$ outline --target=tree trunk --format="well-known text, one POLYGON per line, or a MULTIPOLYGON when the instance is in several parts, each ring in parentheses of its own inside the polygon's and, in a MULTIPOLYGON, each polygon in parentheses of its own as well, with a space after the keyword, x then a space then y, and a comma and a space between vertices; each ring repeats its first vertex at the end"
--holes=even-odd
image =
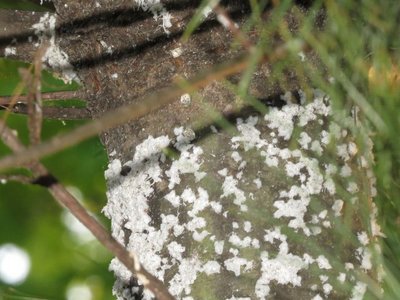
MULTIPOLYGON (((364 293, 366 285, 362 279, 365 274, 377 280, 377 266, 371 264, 371 255, 379 229, 374 220, 372 177, 369 167, 371 160, 370 148, 358 149, 350 133, 339 124, 353 122, 357 118, 333 116, 328 97, 318 90, 306 95, 299 91, 301 81, 291 69, 277 82, 270 76, 274 64, 262 63, 256 69, 250 82, 249 94, 266 105, 277 106, 266 112, 256 110, 238 97, 229 87, 242 79, 240 75, 229 76, 226 82, 210 82, 206 87, 191 95, 183 95, 172 104, 140 119, 105 132, 101 137, 110 158, 110 164, 106 174, 108 189, 108 203, 103 212, 112 220, 112 233, 116 239, 138 255, 145 268, 165 282, 171 293, 179 299, 318 299, 323 298, 340 299, 364 293), (282 99, 294 102, 284 106, 282 99)), ((177 77, 191 78, 205 69, 239 57, 246 52, 240 47, 232 47, 233 34, 219 24, 214 14, 210 14, 185 44, 180 37, 201 1, 166 1, 150 8, 150 1, 68 1, 54 0, 57 15, 0 11, 2 16, 21 15, 17 31, 8 26, 1 34, 0 50, 11 57, 30 61, 36 47, 28 37, 35 36, 36 41, 50 40, 50 48, 44 62, 67 80, 79 78, 93 119, 126 103, 139 102, 149 93, 171 85, 177 77)), ((110 265, 117 277, 114 292, 118 299, 150 299, 151 295, 141 290, 136 281, 123 265, 114 259, 110 265)), ((240 28, 251 13, 247 1, 221 1, 240 28)), ((296 30, 299 9, 294 5, 284 17, 290 29, 296 30)), ((282 43, 281 37, 270 36, 271 49, 282 43)), ((266 23, 273 17, 269 7, 262 15, 266 23)), ((249 41, 256 42, 259 37, 257 31, 248 35, 249 41)), ((317 60, 310 54, 306 57, 317 65, 317 60)))

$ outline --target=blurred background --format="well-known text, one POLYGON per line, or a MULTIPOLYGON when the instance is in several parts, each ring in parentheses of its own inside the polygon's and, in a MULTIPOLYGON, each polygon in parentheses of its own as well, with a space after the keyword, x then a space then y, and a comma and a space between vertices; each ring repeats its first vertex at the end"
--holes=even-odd
MULTIPOLYGON (((112 257, 79 222, 57 204, 45 188, 2 180, 0 184, 0 299, 113 299, 111 292, 113 281, 113 274, 108 271, 108 265, 112 257)), ((93 138, 82 143, 43 160, 47 168, 82 202, 84 206, 108 228, 110 227, 109 221, 101 214, 101 210, 106 203, 104 173, 107 163, 106 154, 98 138, 93 138)), ((18 68, 26 68, 28 64, 0 58, 0 96, 11 96, 20 79, 18 68)), ((56 134, 68 131, 80 125, 86 121, 71 121, 45 120, 43 126, 43 139, 45 140, 56 134)), ((0 8, 36 10, 52 10, 51 2, 44 1, 42 7, 35 1, 0 0, 0 8)), ((43 72, 43 92, 79 89, 77 84, 65 85, 62 81, 55 78, 47 72, 43 72)), ((28 143, 27 119, 24 115, 9 114, 7 122, 11 128, 16 129, 24 142, 28 143)), ((74 99, 50 104, 56 106, 83 106, 84 102, 74 99)), ((0 157, 11 152, 0 143, 0 157)), ((0 110, 0 118, 4 117, 4 110, 0 110)))

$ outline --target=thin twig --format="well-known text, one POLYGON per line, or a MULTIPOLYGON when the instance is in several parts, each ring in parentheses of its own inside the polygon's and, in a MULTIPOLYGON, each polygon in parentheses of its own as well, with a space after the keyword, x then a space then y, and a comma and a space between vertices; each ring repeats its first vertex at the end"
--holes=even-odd
MULTIPOLYGON (((17 84, 13 92, 13 96, 9 97, 8 96, 9 100, 7 104, 0 103, 0 105, 6 105, 10 108, 12 108, 17 102, 18 97, 19 97, 26 86, 26 81, 22 80, 17 84)), ((7 119, 10 112, 6 112, 3 116, 2 120, 5 122, 7 119)), ((32 64, 29 68, 30 71, 32 67, 32 64)), ((28 101, 28 95, 26 98, 26 101, 28 101)), ((1 134, 1 130, 0 132, 1 134)))
POLYGON ((254 46, 252 42, 248 39, 240 29, 236 22, 233 21, 226 9, 222 6, 218 4, 216 5, 215 5, 213 9, 217 16, 217 19, 223 27, 231 32, 237 39, 247 51, 251 51, 251 50, 254 46))
MULTIPOLYGON (((42 93, 41 96, 43 101, 54 100, 54 101, 63 100, 76 99, 80 99, 84 100, 85 96, 86 96, 85 92, 81 90, 76 90, 78 91, 66 91, 52 92, 42 93)), ((20 95, 16 97, 14 96, 10 96, 0 97, 0 105, 6 106, 10 106, 11 103, 13 98, 16 98, 15 103, 27 103, 27 100, 28 96, 26 95, 20 95)))
MULTIPOLYGON (((173 300, 173 297, 162 282, 142 267, 135 254, 129 252, 116 240, 112 236, 96 219, 92 217, 73 195, 69 193, 63 185, 59 183, 55 177, 49 173, 45 166, 40 163, 33 163, 30 167, 31 171, 41 180, 36 180, 37 183, 47 187, 52 196, 56 199, 58 203, 65 207, 87 228, 91 231, 93 235, 129 269, 141 282, 145 288, 150 290, 158 300, 173 300)), ((21 152, 25 151, 25 147, 17 138, 13 131, 0 119, 1 138, 5 144, 15 152, 21 152)))
MULTIPOLYGON (((68 107, 65 108, 61 107, 47 107, 42 107, 42 112, 43 118, 47 119, 68 120, 74 120, 91 119, 91 115, 90 111, 86 108, 82 108, 68 107)), ((28 114, 28 109, 26 103, 18 103, 11 109, 7 108, 9 107, 4 107, 4 109, 11 111, 14 113, 23 114, 28 114)))
POLYGON ((4 184, 5 183, 11 181, 17 182, 25 184, 28 184, 32 182, 32 177, 23 175, 18 175, 12 174, 14 175, 0 175, 0 183, 4 184))
POLYGON ((36 52, 34 57, 33 68, 34 66, 33 75, 28 71, 26 72, 25 77, 29 78, 28 102, 27 100, 28 107, 28 126, 31 144, 34 145, 39 144, 41 139, 42 122, 43 118, 42 111, 41 84, 42 58, 45 54, 49 46, 48 42, 44 42, 36 52))
MULTIPOLYGON (((10 112, 17 102, 19 97, 25 88, 28 87, 28 93, 26 96, 26 102, 29 106, 33 101, 36 95, 37 98, 37 93, 41 94, 40 93, 41 67, 42 61, 41 59, 45 53, 45 52, 48 47, 48 43, 44 43, 38 50, 35 54, 35 64, 30 65, 27 69, 21 68, 18 70, 22 79, 18 84, 14 90, 12 97, 9 97, 8 103, 0 102, 0 107, 8 106, 9 110, 3 115, 3 121, 5 122, 8 117, 10 112), (35 90, 32 95, 32 87, 36 81, 39 86, 39 91, 35 90), (33 78, 32 77, 31 72, 35 66, 35 74, 33 78)), ((36 136, 40 136, 41 123, 39 126, 39 130, 35 130, 30 131, 31 141, 34 140, 36 144, 39 142, 37 138, 33 138, 31 134, 34 131, 36 136)), ((40 108, 38 114, 28 113, 31 117, 31 118, 35 118, 35 114, 37 119, 34 123, 41 122, 40 113, 41 115, 40 108)), ((35 124, 30 124, 29 129, 33 125, 34 130, 37 127, 35 124)), ((33 109, 32 108, 28 108, 28 112, 33 109)), ((32 122, 29 119, 28 122, 32 122)), ((1 128, 0 133, 1 135, 1 128)))

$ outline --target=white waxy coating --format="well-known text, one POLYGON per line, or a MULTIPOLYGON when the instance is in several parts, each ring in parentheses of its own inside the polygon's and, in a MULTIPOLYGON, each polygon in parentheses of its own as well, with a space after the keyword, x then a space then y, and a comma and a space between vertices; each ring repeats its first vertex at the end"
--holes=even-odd
MULTIPOLYGON (((332 134, 324 130, 316 141, 308 133, 300 134, 298 141, 298 149, 290 150, 287 145, 295 125, 293 118, 298 118, 298 125, 305 129, 310 122, 320 124, 320 117, 330 115, 329 105, 322 101, 322 96, 317 95, 315 102, 303 106, 289 105, 280 110, 272 109, 263 119, 255 116, 237 120, 237 134, 230 138, 229 153, 224 159, 231 165, 217 165, 210 175, 204 168, 205 160, 213 156, 200 146, 193 144, 194 132, 188 128, 178 127, 174 129, 174 137, 163 136, 156 138, 150 137, 137 147, 132 161, 125 163, 133 169, 126 177, 120 176, 122 166, 119 160, 112 160, 105 175, 110 186, 108 194, 109 202, 104 211, 113 220, 113 235, 122 243, 126 237, 123 228, 131 230, 127 247, 138 253, 143 266, 163 281, 170 270, 176 270, 168 284, 171 293, 183 299, 191 297, 192 288, 200 273, 214 278, 225 272, 239 278, 243 274, 257 271, 261 275, 254 283, 254 293, 260 300, 269 296, 272 282, 285 286, 299 286, 303 284, 301 273, 312 265, 325 272, 333 272, 331 262, 323 254, 314 256, 307 253, 292 253, 291 238, 283 234, 278 226, 261 228, 265 233, 263 237, 255 235, 261 231, 251 218, 233 219, 232 205, 236 211, 244 216, 248 213, 259 192, 269 188, 266 174, 261 170, 256 174, 249 174, 250 163, 246 158, 246 152, 257 151, 260 155, 259 164, 267 166, 271 170, 278 169, 293 183, 279 190, 265 214, 267 219, 272 219, 306 237, 318 236, 331 229, 334 223, 331 217, 340 217, 345 202, 337 198, 334 177, 338 175, 346 178, 353 175, 348 162, 356 152, 356 148, 345 143, 338 143, 337 153, 342 162, 339 168, 335 164, 326 163, 321 165, 318 159, 308 156, 309 152, 321 157, 330 142, 342 137, 342 131, 337 124, 332 125, 332 134), (166 188, 161 204, 169 208, 161 214, 158 226, 154 226, 149 212, 155 184, 164 180, 166 188), (310 203, 322 195, 334 198, 328 206, 312 213, 311 221, 305 219, 310 210, 310 203), (167 163, 162 150, 172 143, 180 152, 180 157, 167 163), (214 230, 215 223, 210 223, 210 216, 215 216, 219 223, 233 230, 222 235, 214 230), (220 195, 212 194, 206 183, 209 178, 220 183, 220 195), (192 250, 203 243, 210 243, 212 247, 203 253, 192 250), (258 251, 259 255, 250 259, 243 255, 247 251, 258 251), (263 137, 262 126, 269 126, 272 132, 263 137), (191 252, 181 240, 191 240, 191 252), (264 250, 277 247, 277 253, 264 250), (188 180, 197 184, 189 186, 188 180), (202 254, 212 258, 204 259, 202 254)), ((372 269, 371 252, 365 247, 370 237, 361 231, 358 236, 360 246, 355 253, 359 264, 352 269, 368 270, 372 269)), ((326 275, 320 275, 320 284, 315 284, 313 298, 330 295, 333 290, 331 279, 326 275)), ((116 260, 112 261, 111 268, 122 280, 129 280, 130 273, 116 260)), ((336 272, 334 276, 344 282, 351 280, 356 286, 353 292, 355 298, 363 292, 362 285, 356 283, 354 278, 343 278, 343 273, 336 272)), ((358 190, 357 182, 349 181, 346 187, 350 194, 358 190)), ((211 130, 211 134, 219 135, 219 130, 211 130)), ((147 292, 144 299, 151 299, 151 295, 147 292)))

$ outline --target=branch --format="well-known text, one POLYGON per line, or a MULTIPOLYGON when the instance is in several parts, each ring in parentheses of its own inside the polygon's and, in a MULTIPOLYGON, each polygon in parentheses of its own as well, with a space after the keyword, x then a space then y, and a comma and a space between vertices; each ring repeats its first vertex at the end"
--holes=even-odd
MULTIPOLYGON (((84 100, 85 96, 86 96, 85 92, 81 90, 76 90, 78 91, 66 91, 52 92, 42 93, 42 99, 43 101, 50 100, 55 100, 53 101, 61 100, 80 99, 84 100)), ((14 96, 6 96, 4 97, 0 97, 0 105, 8 106, 14 96)), ((21 95, 17 97, 16 102, 18 103, 22 102, 26 103, 29 96, 25 95, 21 95)))
MULTIPOLYGON (((66 189, 41 163, 32 163, 29 167, 37 178, 33 183, 41 185, 47 188, 52 196, 56 199, 59 204, 65 207, 87 228, 91 231, 93 235, 129 269, 140 280, 144 287, 148 289, 160 300, 172 300, 174 299, 162 282, 143 268, 134 253, 130 253, 116 240, 112 236, 98 221, 89 214, 86 210, 66 189)), ((25 151, 25 147, 17 138, 13 131, 8 128, 4 122, 0 119, 0 126, 1 138, 5 144, 15 152, 21 152, 25 151)))
POLYGON ((33 64, 34 69, 32 74, 26 69, 20 70, 25 72, 25 77, 31 79, 27 81, 28 83, 28 120, 29 132, 31 144, 35 145, 40 143, 41 139, 42 124, 43 118, 42 108, 41 85, 41 81, 42 59, 48 48, 49 44, 45 41, 40 47, 35 54, 33 64))
POLYGON ((3 184, 9 181, 13 181, 21 183, 26 184, 32 183, 32 177, 27 176, 23 175, 0 175, 0 183, 3 184))
POLYGON ((239 42, 247 51, 251 51, 251 50, 254 46, 252 42, 248 39, 240 29, 237 24, 232 19, 226 9, 222 6, 218 4, 216 5, 215 5, 213 9, 214 11, 217 15, 217 19, 224 28, 228 30, 236 37, 239 42))
MULTIPOLYGON (((42 112, 43 118, 47 119, 66 120, 76 120, 91 119, 91 114, 89 110, 85 108, 65 107, 67 108, 59 107, 42 107, 42 112)), ((28 109, 26 103, 18 103, 12 107, 2 106, 7 110, 14 113, 24 114, 28 114, 28 109)), ((0 107, 1 110, 1 104, 0 107)))

